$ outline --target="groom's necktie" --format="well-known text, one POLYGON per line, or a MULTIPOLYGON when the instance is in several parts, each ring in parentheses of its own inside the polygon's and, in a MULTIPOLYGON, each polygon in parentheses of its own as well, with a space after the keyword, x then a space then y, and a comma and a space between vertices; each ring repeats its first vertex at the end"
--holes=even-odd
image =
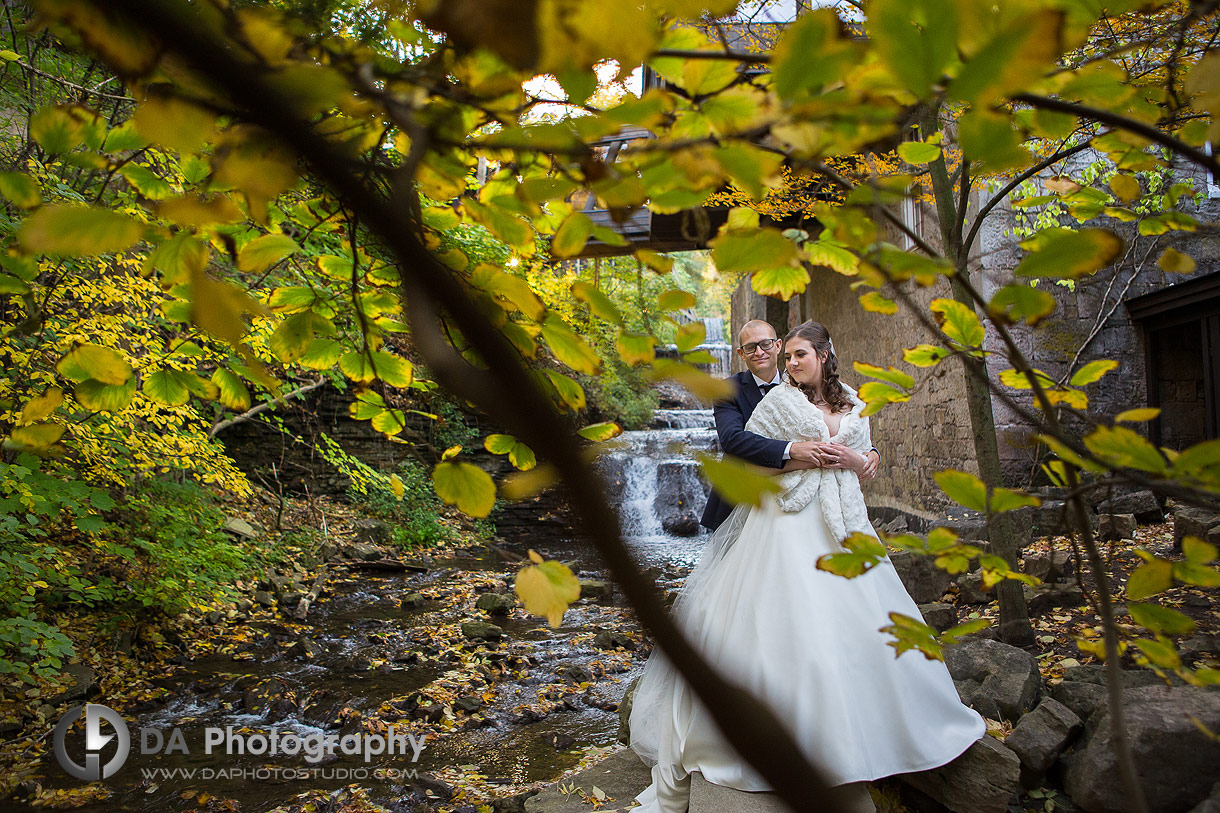
POLYGON ((774 386, 775 388, 779 384, 771 383, 758 385, 760 390, 765 396, 774 386))

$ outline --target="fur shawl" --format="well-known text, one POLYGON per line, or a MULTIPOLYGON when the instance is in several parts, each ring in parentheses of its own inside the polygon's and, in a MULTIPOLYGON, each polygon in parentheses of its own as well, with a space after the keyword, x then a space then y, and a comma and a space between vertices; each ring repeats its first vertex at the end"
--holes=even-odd
MULTIPOLYGON (((822 410, 810 402, 803 392, 793 385, 785 384, 770 391, 755 409, 746 425, 746 430, 771 438, 799 441, 833 441, 841 443, 864 455, 872 447, 868 419, 861 415, 865 405, 851 388, 843 386, 853 408, 841 417, 838 433, 832 438, 829 433, 822 410)), ((832 535, 840 540, 857 531, 876 536, 868 520, 867 511, 857 474, 851 470, 816 468, 785 473, 775 478, 782 490, 776 496, 777 503, 784 512, 798 513, 817 497, 832 535)))

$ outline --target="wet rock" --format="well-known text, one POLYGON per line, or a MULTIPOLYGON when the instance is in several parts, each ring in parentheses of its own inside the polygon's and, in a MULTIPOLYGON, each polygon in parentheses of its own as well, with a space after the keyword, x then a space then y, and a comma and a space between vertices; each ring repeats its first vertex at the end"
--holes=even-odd
POLYGON ((1099 514, 1133 514, 1139 523, 1157 523, 1162 521, 1164 517, 1161 505, 1155 494, 1148 490, 1134 490, 1122 493, 1117 493, 1097 504, 1096 509, 1099 514))
POLYGON ((890 560, 911 597, 919 604, 924 604, 939 601, 952 582, 953 576, 935 565, 935 557, 904 552, 891 553, 890 560))
POLYGON ((287 684, 277 678, 270 678, 246 687, 243 691, 242 699, 243 707, 248 714, 260 715, 274 707, 279 700, 290 690, 287 684))
MULTIPOLYGON (((1150 811, 1185 811, 1205 800, 1220 777, 1220 743, 1203 733, 1199 724, 1213 730, 1220 729, 1220 692, 1188 687, 1147 687, 1125 690, 1123 703, 1126 728, 1136 772, 1147 795, 1150 811)), ((1110 715, 1104 710, 1084 745, 1063 758, 1067 765, 1065 786, 1073 801, 1088 811, 1126 810, 1126 797, 1120 779, 1114 751, 1110 715)))
POLYGON ((257 590, 254 594, 254 601, 260 605, 266 607, 274 607, 276 603, 274 596, 266 590, 257 590))
POLYGON ((1018 787, 1021 763, 1015 753, 990 736, 984 736, 948 765, 933 770, 900 775, 902 780, 954 813, 1005 813, 1011 797, 1018 787))
POLYGON ((580 591, 580 597, 595 602, 609 602, 613 596, 613 584, 609 581, 590 579, 579 579, 580 591))
POLYGON ((216 610, 211 610, 204 614, 204 622, 210 625, 214 625, 220 622, 222 616, 220 612, 216 610))
POLYGON ((1220 514, 1206 509, 1194 507, 1182 507, 1174 511, 1174 546, 1175 550, 1181 550, 1182 540, 1187 536, 1193 536, 1206 540, 1210 531, 1220 527, 1220 514))
POLYGON ((253 603, 247 599, 243 599, 237 603, 236 609, 238 613, 248 613, 252 609, 253 603))
POLYGON ((238 538, 251 539, 257 538, 257 533, 251 524, 245 520, 234 517, 227 517, 223 523, 222 530, 238 538))
POLYGON ((326 653, 325 648, 313 640, 307 637, 302 637, 295 642, 288 650, 289 654, 295 657, 304 658, 315 659, 326 653))
POLYGON ((475 604, 476 608, 494 616, 508 616, 516 606, 517 602, 515 595, 508 593, 485 593, 479 597, 475 604))
POLYGON ((465 712, 472 713, 482 708, 483 702, 481 698, 476 696, 464 696, 457 699, 454 705, 465 712))
POLYGON ((657 465, 657 489, 654 501, 654 511, 666 533, 676 536, 695 536, 699 531, 699 520, 706 501, 703 487, 698 475, 699 465, 693 461, 665 461, 657 465))
POLYGON ((1025 557, 1023 568, 1024 572, 1037 578, 1044 583, 1060 583, 1072 577, 1075 572, 1075 563, 1073 555, 1070 551, 1062 550, 1053 550, 1046 553, 1034 553, 1025 557))
POLYGON ((1041 678, 1037 663, 1031 654, 1021 649, 993 640, 981 639, 965 641, 945 649, 945 661, 963 702, 988 718, 1015 721, 1032 708, 1041 694, 1041 678))
POLYGON ((425 605, 427 600, 422 594, 413 592, 405 595, 400 599, 399 605, 402 610, 410 610, 417 609, 425 605))
POLYGON ((461 630, 464 637, 470 640, 479 641, 499 641, 503 636, 503 628, 489 622, 477 621, 472 622, 466 622, 461 624, 461 630))
POLYGON ((331 542, 325 542, 320 546, 318 554, 319 558, 322 562, 328 562, 338 558, 340 554, 340 550, 338 546, 331 542))
POLYGON ((622 648, 631 651, 635 651, 638 645, 634 639, 623 633, 608 631, 600 631, 594 637, 593 642, 593 646, 599 649, 609 650, 618 648, 622 648))
POLYGON ((423 720, 430 723, 439 723, 444 719, 445 713, 445 708, 442 704, 437 703, 417 706, 412 712, 411 716, 415 719, 423 720))
POLYGON ((943 631, 955 625, 957 620, 956 608, 949 604, 939 603, 919 604, 920 612, 925 622, 939 632, 943 631))
POLYGON ((1100 514, 1098 518, 1097 534, 1100 541, 1112 541, 1134 538, 1137 522, 1134 514, 1100 514))
POLYGON ((1042 778, 1083 726, 1082 719, 1064 705, 1050 698, 1045 698, 1034 710, 1020 718, 1013 731, 1005 741, 1005 745, 1017 755, 1021 762, 1023 784, 1027 787, 1037 787, 1042 778))
POLYGON ((52 705, 80 703, 97 696, 101 693, 96 674, 91 668, 82 664, 68 664, 62 667, 60 674, 70 681, 60 693, 49 698, 47 702, 52 705))
POLYGON ((629 749, 624 749, 591 767, 569 776, 546 788, 536 795, 526 799, 522 809, 528 813, 584 813, 591 810, 590 805, 582 801, 579 795, 562 792, 566 788, 570 790, 572 785, 582 788, 588 794, 594 786, 600 788, 607 796, 616 800, 601 809, 607 812, 624 810, 632 805, 632 799, 651 782, 651 770, 629 749))
POLYGON ((585 667, 575 664, 562 666, 557 670, 557 674, 560 678, 577 684, 592 681, 594 676, 585 667))
POLYGON ((568 750, 574 745, 576 741, 574 737, 566 733, 560 732, 552 732, 544 739, 558 751, 568 750))
POLYGON ((619 705, 619 725, 617 735, 617 741, 624 745, 630 745, 630 719, 634 696, 639 683, 639 678, 635 678, 629 685, 619 705))

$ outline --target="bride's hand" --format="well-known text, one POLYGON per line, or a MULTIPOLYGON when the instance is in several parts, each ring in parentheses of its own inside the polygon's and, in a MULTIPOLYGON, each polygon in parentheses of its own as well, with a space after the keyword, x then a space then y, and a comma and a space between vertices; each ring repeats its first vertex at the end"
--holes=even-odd
POLYGON ((838 443, 831 442, 823 444, 823 452, 826 457, 825 468, 853 470, 859 475, 863 472, 868 462, 865 456, 845 445, 838 443))

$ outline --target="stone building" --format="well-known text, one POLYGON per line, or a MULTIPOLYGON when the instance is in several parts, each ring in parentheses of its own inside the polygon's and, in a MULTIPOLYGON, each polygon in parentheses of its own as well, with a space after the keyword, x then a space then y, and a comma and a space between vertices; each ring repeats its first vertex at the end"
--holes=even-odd
MULTIPOLYGON (((1140 428, 1154 443, 1176 449, 1220 435, 1220 246, 1210 225, 1220 216, 1220 190, 1201 173, 1183 167, 1178 176, 1191 178, 1203 195, 1202 204, 1182 207, 1204 225, 1195 233, 1175 231, 1159 236, 1139 236, 1133 228, 1118 229, 1128 243, 1122 257, 1113 265, 1070 286, 1041 282, 1057 301, 1057 310, 1037 327, 1015 326, 1014 337, 1036 367, 1057 380, 1094 359, 1113 358, 1120 366, 1087 388, 1092 416, 1104 419, 1137 406, 1160 406, 1160 418, 1140 428), (1198 266, 1190 275, 1167 274, 1158 267, 1156 259, 1169 245, 1194 258, 1198 266)), ((945 511, 948 502, 931 479, 934 472, 948 467, 977 472, 962 364, 950 360, 930 369, 913 368, 901 362, 902 349, 930 341, 914 319, 870 313, 860 307, 851 279, 826 268, 815 268, 807 291, 785 303, 755 294, 744 279, 733 297, 732 329, 752 318, 767 318, 781 331, 809 318, 826 323, 836 344, 843 380, 856 387, 868 380, 851 370, 852 359, 904 369, 916 376, 916 390, 909 402, 888 406, 872 419, 873 438, 882 455, 880 475, 865 488, 870 504, 923 515, 945 511)), ((1008 200, 996 206, 978 239, 971 259, 972 277, 987 296, 1010 281, 1022 254, 1011 234, 1016 215, 1008 200)), ((999 400, 992 399, 1005 478, 1010 486, 1042 484, 1033 428, 999 400)), ((907 204, 901 213, 905 222, 933 244, 938 243, 939 231, 931 208, 907 204)), ((920 304, 950 295, 946 280, 913 293, 920 304)), ((999 352, 988 359, 993 375, 1011 366, 999 352)), ((893 231, 886 239, 901 247, 904 237, 893 231)), ((1001 350, 990 328, 988 349, 1001 350)), ((971 207, 974 212, 985 201, 976 193, 971 207)), ((1010 390, 1027 406, 1032 399, 1010 390)), ((1105 227, 1124 226, 1107 219, 1105 227)))

